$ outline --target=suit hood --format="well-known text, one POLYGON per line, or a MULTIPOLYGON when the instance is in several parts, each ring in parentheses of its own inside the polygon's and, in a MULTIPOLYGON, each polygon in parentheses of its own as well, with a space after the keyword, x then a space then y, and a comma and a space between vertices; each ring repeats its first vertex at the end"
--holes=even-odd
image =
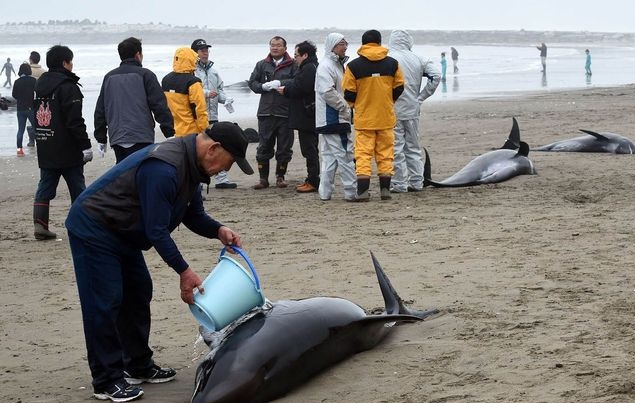
POLYGON ((73 73, 65 69, 53 69, 40 76, 45 79, 39 79, 36 84, 35 90, 38 97, 46 97, 53 93, 63 82, 68 81, 78 84, 79 79, 80 78, 73 73))
POLYGON ((392 50, 405 50, 409 51, 413 48, 414 41, 411 35, 407 32, 403 30, 395 30, 391 32, 389 40, 389 48, 392 50))
POLYGON ((174 55, 173 64, 173 71, 177 73, 193 73, 196 69, 196 63, 198 58, 198 54, 190 48, 186 47, 181 47, 176 50, 174 55))
POLYGON ((327 35, 327 36, 324 47, 325 51, 325 55, 329 55, 332 51, 335 46, 343 39, 344 39, 344 35, 339 33, 331 33, 327 35))
POLYGON ((371 61, 377 61, 382 60, 386 58, 388 54, 388 49, 376 43, 369 43, 361 46, 357 52, 359 56, 364 57, 371 61))

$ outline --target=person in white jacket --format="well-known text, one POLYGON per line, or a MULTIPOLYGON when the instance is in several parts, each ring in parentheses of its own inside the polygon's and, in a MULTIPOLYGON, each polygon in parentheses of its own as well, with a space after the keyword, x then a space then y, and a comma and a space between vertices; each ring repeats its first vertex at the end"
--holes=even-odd
POLYGON ((413 38, 406 30, 396 30, 391 33, 389 41, 389 55, 398 61, 404 76, 405 86, 404 91, 394 104, 394 108, 397 119, 395 130, 394 159, 394 175, 391 182, 391 192, 398 193, 410 191, 414 192, 423 190, 423 179, 424 167, 419 139, 419 122, 422 102, 434 93, 441 80, 441 75, 431 59, 424 58, 412 52, 413 38), (423 77, 428 78, 425 86, 421 89, 423 77))
POLYGON ((346 52, 348 44, 343 35, 339 33, 329 33, 325 41, 325 55, 320 61, 316 71, 315 87, 316 131, 319 135, 319 143, 322 162, 320 175, 319 196, 322 201, 330 200, 335 187, 335 170, 340 169, 340 177, 343 187, 345 201, 355 201, 356 189, 356 179, 351 122, 351 110, 343 95, 342 81, 344 72, 344 65, 348 59, 346 52))
MULTIPOLYGON (((197 39, 191 44, 191 49, 197 52, 199 59, 196 65, 195 76, 201 79, 203 87, 207 107, 208 119, 210 124, 218 122, 218 105, 223 103, 226 107, 233 103, 233 99, 228 97, 225 92, 223 82, 217 70, 212 67, 215 62, 209 61, 209 49, 211 45, 207 44, 204 39, 197 39)), ((237 187, 236 183, 230 181, 227 171, 222 170, 214 178, 216 189, 232 189, 237 187)))

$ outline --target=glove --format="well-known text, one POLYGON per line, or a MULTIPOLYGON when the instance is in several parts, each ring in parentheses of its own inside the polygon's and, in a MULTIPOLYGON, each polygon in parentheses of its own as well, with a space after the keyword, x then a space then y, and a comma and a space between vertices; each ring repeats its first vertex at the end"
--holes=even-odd
POLYGON ((105 143, 98 143, 98 152, 100 157, 103 158, 105 157, 105 153, 107 152, 107 147, 105 143))
POLYGON ((276 89, 280 87, 281 85, 280 81, 278 80, 272 80, 274 81, 270 81, 271 85, 271 89, 276 89))
POLYGON ((91 148, 89 148, 82 151, 83 155, 83 162, 86 163, 92 160, 93 158, 93 153, 91 148))
POLYGON ((266 82, 262 84, 262 90, 265 91, 270 91, 272 88, 271 82, 266 82))

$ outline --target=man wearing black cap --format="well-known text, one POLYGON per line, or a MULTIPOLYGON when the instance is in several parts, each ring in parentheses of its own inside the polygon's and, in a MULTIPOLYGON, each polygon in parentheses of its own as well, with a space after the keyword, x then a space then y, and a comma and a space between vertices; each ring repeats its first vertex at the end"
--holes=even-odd
MULTIPOLYGON (((232 98, 227 97, 223 87, 223 82, 217 70, 213 68, 214 62, 209 60, 209 49, 211 46, 203 39, 197 39, 192 42, 191 49, 197 52, 199 59, 196 65, 195 76, 199 78, 202 82, 207 109, 208 121, 210 124, 218 122, 218 104, 223 104, 229 109, 233 102, 232 98)), ((220 171, 214 178, 216 189, 232 189, 237 187, 237 184, 230 181, 226 171, 220 171)))
POLYGON ((202 237, 219 239, 223 245, 243 246, 237 233, 210 217, 204 210, 200 190, 201 183, 209 183, 210 177, 222 170, 229 170, 234 161, 245 174, 253 175, 253 170, 245 158, 248 143, 240 126, 229 122, 218 122, 202 133, 173 138, 135 153, 113 167, 84 191, 72 206, 66 221, 82 311, 84 330, 95 397, 102 400, 127 401, 140 397, 144 391, 137 385, 143 382, 160 383, 172 380, 177 372, 172 369, 159 367, 152 359, 153 352, 148 345, 151 324, 150 307, 152 283, 142 252, 153 247, 166 263, 179 274, 181 299, 188 304, 193 304, 193 289, 203 292, 201 279, 183 258, 170 234, 181 223, 202 237))

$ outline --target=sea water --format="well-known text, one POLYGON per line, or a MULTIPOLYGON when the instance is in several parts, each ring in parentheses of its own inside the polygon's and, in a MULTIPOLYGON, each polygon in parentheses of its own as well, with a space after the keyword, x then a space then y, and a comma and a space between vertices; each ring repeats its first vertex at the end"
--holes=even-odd
MULTIPOLYGON (((586 58, 584 51, 589 46, 582 44, 549 46, 546 75, 542 73, 539 52, 534 45, 520 46, 488 45, 456 46, 459 52, 458 73, 454 75, 449 46, 415 46, 412 51, 430 60, 440 72, 440 54, 445 51, 448 65, 446 80, 426 102, 448 102, 485 96, 504 96, 536 91, 548 91, 558 89, 572 89, 593 86, 611 86, 635 83, 635 47, 605 46, 591 47, 593 76, 585 76, 584 66, 586 58)), ((257 61, 267 56, 268 50, 267 44, 243 45, 214 45, 210 50, 210 57, 224 82, 227 94, 235 100, 233 104, 234 112, 230 114, 224 107, 219 106, 219 119, 242 122, 252 120, 256 115, 259 97, 241 84, 248 79, 257 61)), ((116 44, 82 45, 67 44, 74 51, 73 72, 79 76, 84 96, 83 113, 91 140, 95 143, 93 136, 94 129, 93 116, 103 77, 110 70, 118 66, 120 61, 116 44)), ((176 45, 161 45, 143 44, 143 65, 154 72, 160 81, 172 68, 172 60, 176 45)), ((15 155, 16 145, 17 118, 15 108, 0 112, 0 156, 15 155)), ((4 45, 0 53, 0 61, 10 57, 16 71, 33 49, 42 55, 41 65, 46 67, 45 54, 50 45, 44 44, 25 44, 21 45, 4 45)), ((350 43, 347 54, 353 59, 360 44, 350 43)), ((0 96, 11 95, 11 89, 0 87, 0 96)), ((318 59, 324 55, 324 44, 318 44, 318 59)), ((164 137, 156 126, 156 141, 161 141, 164 137)), ((25 133, 24 145, 29 140, 25 133)), ((289 53, 293 51, 290 44, 289 53)))

